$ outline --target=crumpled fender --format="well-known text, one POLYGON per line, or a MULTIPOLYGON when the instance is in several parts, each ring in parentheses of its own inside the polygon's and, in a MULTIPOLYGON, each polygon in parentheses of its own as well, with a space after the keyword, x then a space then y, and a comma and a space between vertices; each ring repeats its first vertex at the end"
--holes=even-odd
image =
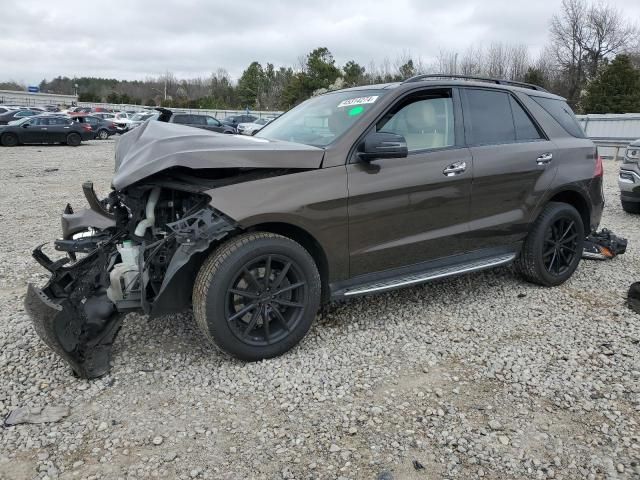
POLYGON ((115 247, 111 244, 101 247, 69 267, 65 267, 66 260, 53 262, 38 248, 33 252, 34 258, 52 273, 51 279, 42 290, 29 283, 25 301, 25 308, 31 319, 38 335, 47 345, 70 365, 77 376, 90 379, 102 376, 109 371, 112 346, 122 322, 122 316, 105 294, 108 283, 107 266, 111 260, 115 247))
POLYGON ((89 228, 94 228, 100 230, 115 227, 116 223, 113 215, 104 210, 95 193, 92 182, 89 181, 82 184, 83 192, 90 207, 75 213, 68 203, 61 218, 61 222, 63 237, 66 240, 70 239, 74 234, 85 231, 89 228))

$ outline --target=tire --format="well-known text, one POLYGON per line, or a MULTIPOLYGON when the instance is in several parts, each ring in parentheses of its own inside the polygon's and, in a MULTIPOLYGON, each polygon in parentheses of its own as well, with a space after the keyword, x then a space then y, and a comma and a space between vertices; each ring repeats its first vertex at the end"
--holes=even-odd
POLYGON ((67 145, 75 147, 80 145, 81 143, 81 137, 79 134, 75 133, 69 133, 66 138, 66 143, 67 145))
POLYGON ((544 286, 556 286, 562 284, 573 274, 582 256, 584 237, 584 227, 582 219, 577 210, 569 204, 556 202, 550 202, 544 209, 534 224, 526 239, 520 255, 515 263, 516 268, 527 281, 544 286))
POLYGON ((205 260, 196 277, 193 293, 193 309, 195 318, 200 329, 220 350, 241 360, 256 361, 281 355, 297 345, 308 331, 320 305, 321 283, 317 267, 312 257, 301 245, 290 239, 276 234, 264 232, 254 232, 238 236, 221 245, 205 260), (265 278, 269 279, 270 291, 265 288, 265 278), (279 293, 273 293, 277 287, 279 293))
POLYGON ((97 134, 97 138, 101 140, 105 140, 108 139, 109 135, 108 131, 104 129, 100 129, 97 134))
POLYGON ((640 214, 640 202, 630 202, 622 200, 621 201, 622 207, 625 212, 635 214, 640 214))
POLYGON ((19 143, 18 137, 15 134, 11 133, 4 133, 0 138, 0 143, 4 146, 10 147, 17 146, 19 143))

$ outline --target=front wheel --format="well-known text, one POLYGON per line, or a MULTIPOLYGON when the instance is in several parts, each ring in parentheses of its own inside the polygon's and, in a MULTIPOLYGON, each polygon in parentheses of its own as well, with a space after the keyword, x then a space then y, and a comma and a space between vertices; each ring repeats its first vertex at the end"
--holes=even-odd
POLYGON ((300 245, 289 238, 266 232, 256 232, 241 235, 230 240, 213 252, 202 266, 195 280, 193 295, 193 305, 194 315, 201 330, 223 351, 242 360, 255 361, 280 355, 294 347, 307 333, 320 305, 321 283, 317 267, 311 255, 300 245))
POLYGON ((76 147, 80 145, 81 143, 81 138, 79 134, 75 133, 71 133, 67 135, 66 141, 67 145, 76 147))
POLYGON ((98 131, 97 138, 101 140, 105 140, 108 139, 109 135, 108 131, 103 129, 98 131))
POLYGON ((4 133, 0 138, 0 143, 4 146, 10 147, 17 146, 19 142, 18 138, 15 134, 11 133, 4 133))
POLYGON ((639 214, 640 212, 640 202, 632 202, 621 200, 622 207, 625 212, 635 214, 639 214))
POLYGON ((523 277, 530 282, 545 286, 555 286, 564 283, 575 271, 582 256, 584 237, 584 226, 581 216, 574 207, 566 203, 550 202, 542 212, 534 224, 525 242, 520 255, 516 262, 516 267, 523 277))

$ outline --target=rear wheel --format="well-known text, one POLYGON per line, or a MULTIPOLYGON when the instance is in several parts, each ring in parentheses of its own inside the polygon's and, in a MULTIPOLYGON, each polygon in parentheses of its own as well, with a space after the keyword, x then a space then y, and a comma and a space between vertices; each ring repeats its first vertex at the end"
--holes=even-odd
POLYGON ((79 134, 75 133, 71 133, 67 135, 66 140, 67 145, 72 146, 79 146, 81 143, 81 138, 79 134))
POLYGON ((636 214, 640 214, 640 202, 630 202, 622 200, 621 202, 623 210, 628 213, 636 214))
POLYGON ((4 146, 10 147, 19 145, 18 144, 18 138, 15 134, 11 133, 4 133, 0 138, 0 143, 4 146))
POLYGON ((294 347, 307 333, 316 314, 320 303, 320 277, 313 258, 301 245, 286 237, 266 232, 256 232, 235 237, 214 251, 201 268, 194 283, 193 302, 194 315, 201 330, 223 351, 242 360, 253 361, 280 355, 294 347))
POLYGON ((584 226, 581 217, 575 208, 568 204, 556 202, 549 202, 534 224, 526 240, 519 258, 516 262, 516 267, 525 279, 533 283, 545 286, 555 286, 564 283, 575 271, 582 255, 584 236, 584 226))
POLYGON ((100 129, 102 130, 99 130, 97 135, 98 139, 103 140, 104 140, 108 139, 109 135, 108 131, 104 129, 100 129))

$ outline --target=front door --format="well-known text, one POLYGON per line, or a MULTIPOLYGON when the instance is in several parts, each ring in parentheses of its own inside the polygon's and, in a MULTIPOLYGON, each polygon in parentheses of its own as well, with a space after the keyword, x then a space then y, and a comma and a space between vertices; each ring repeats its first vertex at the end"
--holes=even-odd
POLYGON ((463 145, 461 117, 457 93, 452 89, 426 89, 402 98, 380 119, 372 130, 396 133, 405 136, 409 152, 407 158, 381 159, 366 163, 355 160, 347 165, 349 197, 348 211, 349 218, 350 276, 354 276, 406 266, 467 251, 469 247, 467 235, 472 172, 471 152, 463 145))
POLYGON ((46 129, 47 127, 45 118, 32 118, 25 123, 21 125, 20 140, 23 143, 40 143, 43 141, 44 135, 43 129, 46 129))
POLYGON ((473 157, 473 185, 471 195, 470 224, 470 242, 477 248, 511 245, 526 237, 532 212, 551 184, 556 172, 558 151, 556 146, 549 141, 518 98, 510 92, 485 88, 466 88, 460 90, 464 112, 466 138, 473 157))

